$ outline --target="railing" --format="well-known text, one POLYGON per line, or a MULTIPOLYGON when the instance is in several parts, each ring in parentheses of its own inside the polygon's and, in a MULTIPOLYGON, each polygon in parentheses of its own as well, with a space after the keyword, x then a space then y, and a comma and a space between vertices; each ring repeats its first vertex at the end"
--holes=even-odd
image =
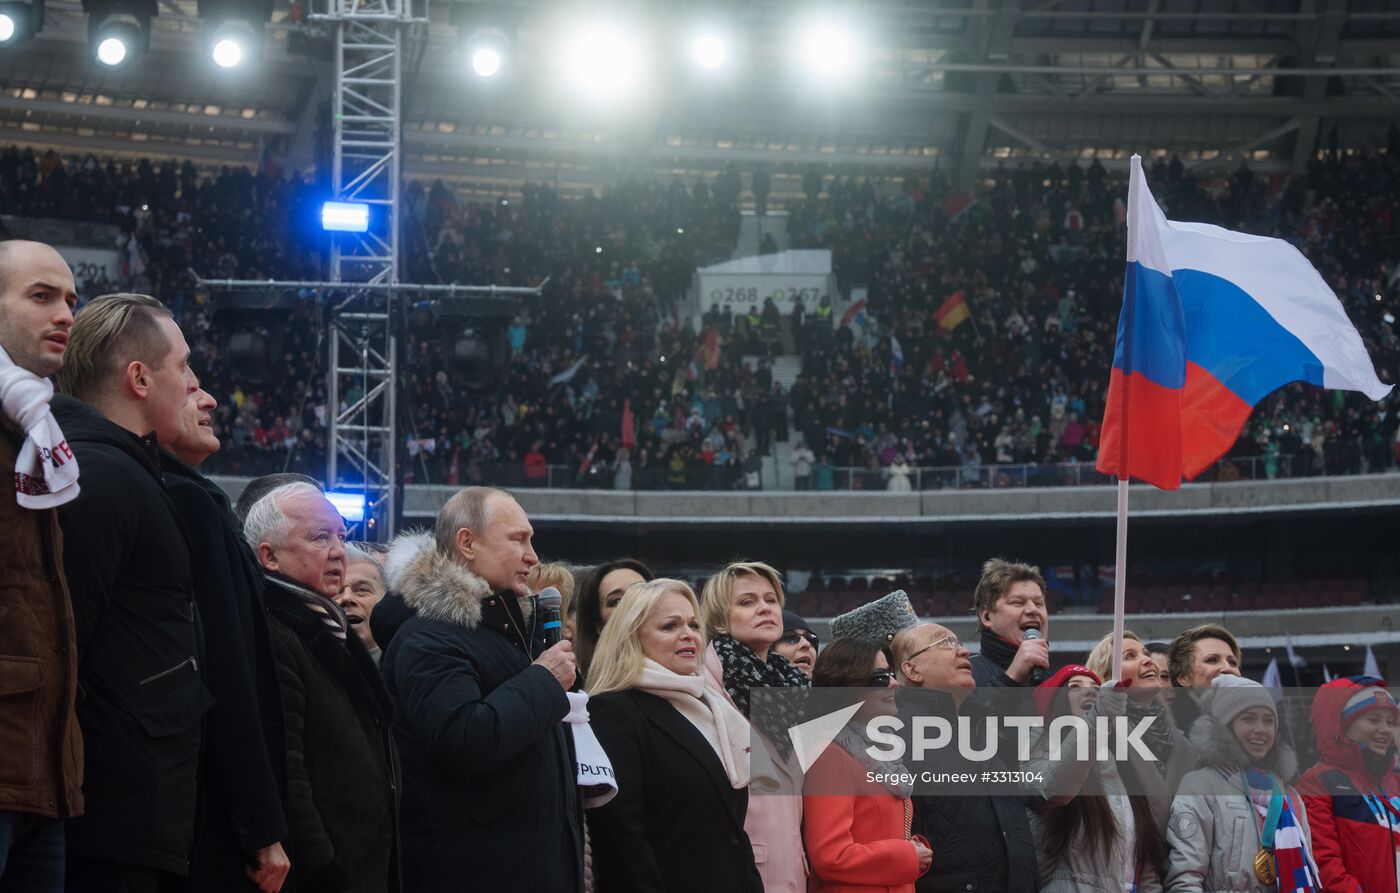
MULTIPOLYGON (((865 491, 910 492, 932 490, 1094 486, 1112 484, 1114 479, 1098 472, 1091 463, 1017 464, 970 466, 909 467, 905 472, 884 468, 827 467, 814 465, 813 474, 795 483, 789 471, 784 469, 781 485, 762 472, 746 473, 741 466, 705 466, 674 469, 667 465, 632 468, 630 486, 617 480, 615 470, 595 465, 584 471, 569 465, 538 466, 530 474, 522 464, 459 465, 455 475, 448 461, 442 458, 419 458, 404 483, 462 485, 485 483, 499 486, 584 489, 726 491, 762 490, 865 491)), ((1202 483, 1326 476, 1327 472, 1308 463, 1295 463, 1291 456, 1225 458, 1198 478, 1202 483)), ((1346 469, 1345 474, 1394 470, 1390 467, 1346 469)))

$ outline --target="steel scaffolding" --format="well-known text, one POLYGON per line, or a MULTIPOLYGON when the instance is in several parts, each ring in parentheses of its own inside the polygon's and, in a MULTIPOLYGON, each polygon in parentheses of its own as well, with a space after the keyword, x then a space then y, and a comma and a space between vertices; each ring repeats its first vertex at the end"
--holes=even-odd
POLYGON ((344 289, 332 294, 328 324, 328 489, 361 489, 367 506, 361 534, 365 539, 386 539, 395 526, 396 410, 396 340, 394 308, 398 294, 401 168, 402 54, 406 30, 427 20, 413 17, 409 0, 330 0, 329 13, 316 17, 335 28, 335 82, 332 111, 333 143, 333 200, 366 204, 369 208, 369 227, 364 233, 340 233, 332 240, 329 279, 344 289))

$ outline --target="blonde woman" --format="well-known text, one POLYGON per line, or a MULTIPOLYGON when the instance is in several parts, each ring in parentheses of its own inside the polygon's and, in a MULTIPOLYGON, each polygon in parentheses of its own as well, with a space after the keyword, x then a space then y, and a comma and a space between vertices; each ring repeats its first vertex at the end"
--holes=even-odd
POLYGON ((670 578, 632 584, 604 628, 595 652, 589 684, 590 725, 611 760, 618 788, 617 797, 589 812, 595 891, 687 891, 732 890, 762 893, 763 889, 744 824, 748 803, 749 762, 748 724, 722 691, 708 685, 701 671, 704 643, 695 595, 687 584, 670 578))
MULTIPOLYGON (((704 671, 711 685, 722 690, 746 718, 750 713, 750 694, 754 688, 790 688, 811 687, 806 675, 780 655, 774 646, 782 636, 784 592, 779 573, 763 562, 735 562, 713 575, 704 586, 702 618, 709 645, 705 650, 704 671)), ((807 865, 801 838, 803 800, 798 792, 802 789, 785 731, 788 723, 774 720, 756 731, 768 740, 759 756, 775 755, 755 771, 755 785, 796 792, 792 796, 768 795, 754 798, 745 823, 766 893, 804 893, 807 889, 807 865)))
MULTIPOLYGON (((1161 666, 1133 631, 1125 631, 1122 646, 1121 682, 1128 684, 1127 714, 1132 727, 1149 716, 1153 719, 1142 740, 1158 758, 1153 765, 1161 784, 1149 778, 1144 779, 1139 789, 1151 799, 1154 813, 1162 828, 1169 817, 1172 797, 1186 774, 1196 768, 1196 754, 1191 744, 1177 727, 1162 697, 1161 666)), ((1085 665, 1106 681, 1112 672, 1112 634, 1102 638, 1091 651, 1085 665)))

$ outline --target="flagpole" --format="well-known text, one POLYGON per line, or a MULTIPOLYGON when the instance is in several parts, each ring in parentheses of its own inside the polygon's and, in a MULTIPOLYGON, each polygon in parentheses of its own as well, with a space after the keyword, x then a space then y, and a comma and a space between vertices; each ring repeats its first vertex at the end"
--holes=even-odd
POLYGON ((1122 677, 1122 647, 1125 631, 1125 604, 1127 561, 1127 519, 1129 499, 1128 479, 1121 477, 1118 481, 1118 500, 1114 586, 1114 601, 1112 667, 1112 678, 1119 681, 1122 677))
MULTIPOLYGON (((1118 492, 1114 587, 1114 614, 1112 632, 1112 678, 1119 681, 1122 677, 1122 654, 1125 629, 1129 487, 1127 455, 1129 439, 1130 414, 1129 385, 1125 374, 1123 379, 1120 398, 1121 412, 1118 492)), ((1134 154, 1130 161, 1130 183, 1127 213, 1127 248, 1124 262, 1129 263, 1136 259, 1138 219, 1137 193, 1141 167, 1141 157, 1134 154)), ((1128 328, 1124 345, 1125 373, 1132 368, 1132 313, 1127 313, 1128 328)), ((1125 300, 1130 300, 1131 293, 1125 286, 1125 300)))

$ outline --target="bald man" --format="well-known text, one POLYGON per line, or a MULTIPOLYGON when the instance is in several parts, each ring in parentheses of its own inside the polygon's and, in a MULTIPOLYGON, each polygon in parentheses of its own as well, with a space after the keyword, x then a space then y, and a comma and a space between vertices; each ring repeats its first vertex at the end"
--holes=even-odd
MULTIPOLYGON (((1023 799, 957 792, 914 796, 913 833, 923 834, 933 844, 933 867, 916 884, 917 891, 972 889, 994 893, 1010 893, 1036 889, 1036 852, 1023 799)), ((979 715, 986 709, 968 698, 976 688, 969 651, 949 629, 936 623, 922 623, 899 632, 890 644, 902 687, 928 689, 930 694, 913 702, 919 712, 930 710, 950 718, 971 713, 979 715)), ((939 769, 953 768, 941 763, 939 769)))
POLYGON ((56 250, 37 242, 0 241, 0 449, 0 469, 14 472, 14 486, 0 486, 0 568, 5 568, 4 623, 0 623, 0 677, 22 696, 0 698, 0 841, 0 889, 62 890, 64 886, 64 820, 82 813, 82 742, 75 710, 78 668, 73 615, 62 560, 62 538, 55 506, 78 495, 76 481, 65 492, 57 480, 55 460, 43 455, 63 457, 68 446, 48 407, 53 386, 46 379, 62 368, 77 299, 72 273, 56 250))

